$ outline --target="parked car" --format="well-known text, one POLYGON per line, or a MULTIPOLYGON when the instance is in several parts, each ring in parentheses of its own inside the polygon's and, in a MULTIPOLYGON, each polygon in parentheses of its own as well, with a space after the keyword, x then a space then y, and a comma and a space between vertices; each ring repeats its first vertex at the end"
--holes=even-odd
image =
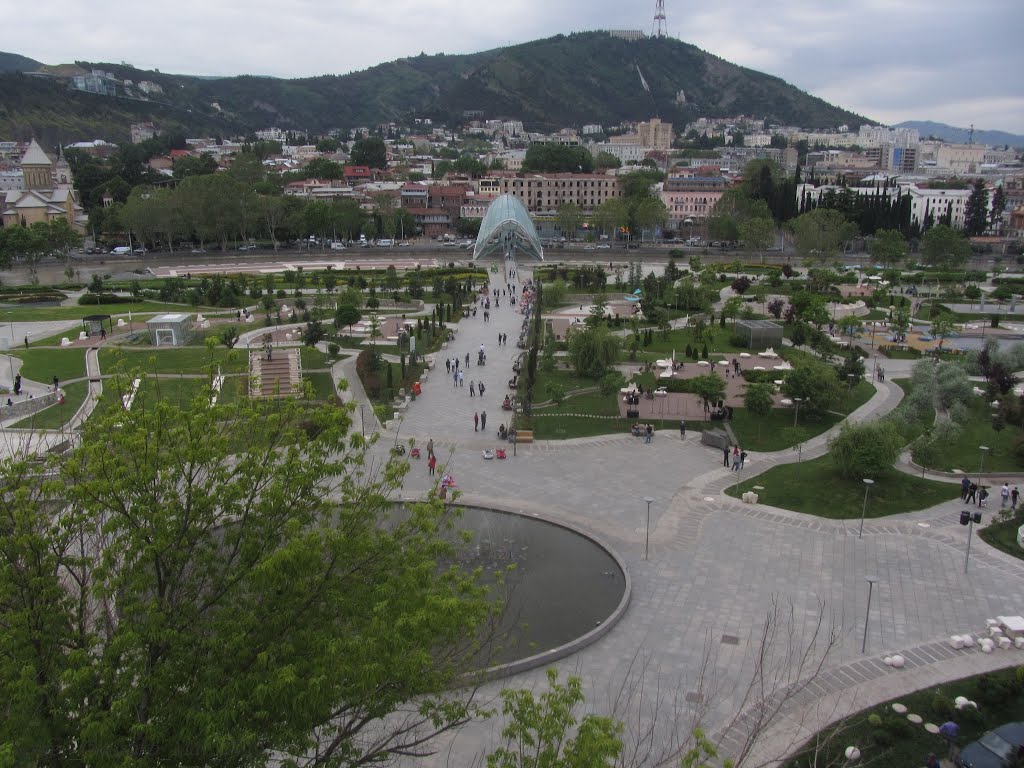
POLYGON ((239 247, 238 251, 247 251, 254 250, 258 247, 254 244, 245 244, 239 247))
POLYGON ((1024 722, 1011 722, 998 727, 986 733, 979 739, 966 745, 960 752, 957 764, 963 768, 1006 768, 1017 764, 1016 759, 1024 754, 1024 722))
POLYGON ((596 246, 597 249, 610 249, 612 245, 605 243, 601 243, 596 246))
POLYGON ((191 251, 192 254, 205 254, 207 250, 200 248, 193 248, 191 251))

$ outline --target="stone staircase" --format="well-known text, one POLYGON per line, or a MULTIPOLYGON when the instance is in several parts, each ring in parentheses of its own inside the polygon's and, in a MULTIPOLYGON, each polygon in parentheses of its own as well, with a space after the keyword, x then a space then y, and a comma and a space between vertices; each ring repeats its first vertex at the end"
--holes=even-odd
POLYGON ((276 349, 272 359, 268 360, 263 352, 250 352, 250 396, 254 398, 272 398, 298 396, 302 391, 301 357, 298 349, 276 349))

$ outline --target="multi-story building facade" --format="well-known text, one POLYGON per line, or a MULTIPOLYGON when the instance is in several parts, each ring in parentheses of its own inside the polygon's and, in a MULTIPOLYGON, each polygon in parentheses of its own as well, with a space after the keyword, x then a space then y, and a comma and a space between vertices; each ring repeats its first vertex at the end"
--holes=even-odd
POLYGON ((638 164, 644 159, 646 152, 644 148, 638 143, 620 143, 604 142, 602 143, 595 143, 590 146, 591 153, 595 156, 601 152, 605 152, 617 158, 623 165, 638 164))
POLYGON ((677 229, 688 220, 696 221, 707 218, 712 212, 716 203, 720 200, 728 185, 727 180, 718 173, 716 168, 704 167, 695 170, 694 174, 668 176, 662 187, 661 198, 668 211, 668 229, 677 229))
POLYGON ((499 177, 499 194, 512 194, 521 199, 531 214, 553 215, 562 204, 574 203, 586 213, 590 213, 606 200, 622 196, 622 181, 616 176, 597 174, 564 174, 530 175, 517 174, 499 177))
POLYGON ((138 144, 142 142, 156 137, 159 133, 152 122, 144 122, 140 123, 135 123, 130 126, 130 139, 132 144, 138 144))
MULTIPOLYGON (((966 203, 972 192, 968 189, 933 189, 912 184, 897 183, 896 188, 888 191, 891 197, 900 194, 909 196, 911 222, 923 226, 928 218, 933 218, 936 223, 944 216, 949 215, 952 228, 962 229, 964 225, 966 203)), ((876 187, 840 187, 829 185, 816 186, 809 184, 802 184, 797 187, 796 193, 798 203, 805 198, 817 202, 830 190, 838 193, 844 191, 859 195, 876 195, 880 190, 876 187)))
POLYGON ((637 124, 637 134, 639 138, 639 144, 643 147, 650 149, 667 150, 671 148, 673 140, 673 124, 665 123, 658 118, 653 118, 649 121, 637 124))

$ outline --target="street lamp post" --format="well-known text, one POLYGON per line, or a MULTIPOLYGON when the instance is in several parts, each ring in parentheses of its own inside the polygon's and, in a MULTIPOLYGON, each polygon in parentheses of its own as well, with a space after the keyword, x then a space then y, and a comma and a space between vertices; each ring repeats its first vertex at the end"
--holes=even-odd
POLYGON ((862 654, 866 652, 866 645, 870 613, 871 602, 873 590, 873 585, 879 580, 877 576, 869 575, 865 577, 869 584, 869 591, 865 621, 865 625, 862 646, 862 654))
POLYGON ((979 481, 979 487, 981 486, 981 482, 984 469, 985 456, 991 449, 987 446, 981 445, 983 446, 979 446, 980 456, 979 481))
POLYGON ((794 420, 793 426, 796 427, 798 423, 798 419, 800 403, 804 400, 804 398, 798 397, 794 397, 793 400, 795 405, 794 420))
POLYGON ((865 493, 858 537, 862 538, 865 516, 866 518, 866 511, 868 504, 870 490, 875 481, 872 479, 864 478, 863 481, 865 485, 865 493))
POLYGON ((654 500, 654 499, 648 496, 643 498, 647 506, 647 513, 645 535, 645 553, 644 557, 645 561, 648 560, 649 550, 649 540, 650 518, 650 507, 654 500))
POLYGON ((847 374, 848 380, 848 393, 852 391, 852 386, 854 381, 857 377, 857 375, 853 373, 847 374))

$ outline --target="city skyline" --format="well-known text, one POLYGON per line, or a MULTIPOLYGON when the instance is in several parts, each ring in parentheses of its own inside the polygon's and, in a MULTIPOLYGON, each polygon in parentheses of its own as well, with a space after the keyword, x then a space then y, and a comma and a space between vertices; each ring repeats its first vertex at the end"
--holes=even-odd
MULTIPOLYGON (((285 6, 260 0, 245 3, 229 0, 213 6, 182 0, 171 15, 119 0, 101 0, 87 6, 59 0, 8 19, 5 49, 51 64, 73 61, 127 62, 139 68, 194 75, 225 76, 248 74, 289 78, 348 73, 419 53, 470 53, 574 31, 629 28, 652 32, 655 0, 626 5, 610 0, 571 0, 554 7, 532 0, 483 6, 463 0, 387 1, 352 0, 343 7, 316 0, 285 6)), ((676 2, 666 0, 668 34, 732 62, 776 76, 834 104, 888 125, 908 120, 932 120, 956 126, 1024 133, 1024 95, 1005 84, 1020 65, 1010 0, 979 0, 965 16, 963 4, 937 0, 926 7, 913 0, 864 0, 853 14, 845 7, 820 7, 801 0, 782 0, 769 6, 747 0, 686 13, 676 2)))

